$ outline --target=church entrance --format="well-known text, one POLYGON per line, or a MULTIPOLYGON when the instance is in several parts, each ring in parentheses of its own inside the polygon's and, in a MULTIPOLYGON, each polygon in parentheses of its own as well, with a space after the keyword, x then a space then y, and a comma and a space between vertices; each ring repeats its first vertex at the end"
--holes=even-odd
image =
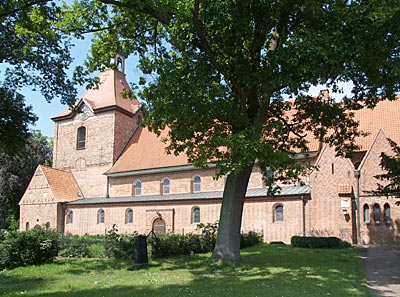
POLYGON ((165 234, 166 232, 166 226, 165 222, 162 218, 158 218, 153 221, 153 229, 152 229, 155 234, 165 234))

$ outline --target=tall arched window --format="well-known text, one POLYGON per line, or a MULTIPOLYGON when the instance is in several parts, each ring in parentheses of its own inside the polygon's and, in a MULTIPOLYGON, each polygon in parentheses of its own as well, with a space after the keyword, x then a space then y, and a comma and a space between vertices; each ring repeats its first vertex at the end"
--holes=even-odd
POLYGON ((77 139, 76 148, 79 149, 85 149, 86 135, 86 127, 82 126, 78 128, 77 133, 77 139))
POLYGON ((133 180, 132 189, 132 195, 134 196, 138 196, 142 195, 142 190, 141 192, 142 184, 140 180, 135 180, 134 182, 133 180))
POLYGON ((67 216, 67 224, 72 224, 73 222, 73 211, 68 211, 67 216))
POLYGON ((50 228, 50 222, 46 222, 45 226, 46 230, 49 230, 50 228))
POLYGON ((384 220, 385 224, 390 224, 391 222, 390 207, 390 206, 387 202, 384 206, 384 220))
POLYGON ((283 220, 283 213, 284 209, 283 205, 276 205, 274 209, 274 221, 277 222, 282 222, 283 220))
POLYGON ((26 229, 24 230, 29 231, 30 227, 30 226, 29 222, 26 222, 26 229))
POLYGON ((98 224, 103 223, 104 223, 105 219, 105 214, 104 210, 100 209, 99 211, 98 209, 97 218, 97 222, 98 224))
POLYGON ((164 178, 161 182, 161 194, 169 194, 170 192, 170 179, 168 178, 164 178))
POLYGON ((192 178, 192 191, 195 192, 200 192, 201 190, 201 177, 197 175, 192 178))
POLYGON ((192 212, 192 223, 200 223, 201 219, 200 221, 200 208, 198 207, 193 207, 192 212))
POLYGON ((127 209, 125 215, 125 223, 127 223, 128 224, 133 223, 133 210, 131 209, 127 209))
POLYGON ((364 223, 369 224, 370 222, 370 209, 368 205, 369 204, 364 204, 363 209, 363 219, 364 223))
POLYGON ((379 204, 374 204, 373 208, 373 212, 374 222, 376 224, 380 224, 381 218, 381 210, 379 204))

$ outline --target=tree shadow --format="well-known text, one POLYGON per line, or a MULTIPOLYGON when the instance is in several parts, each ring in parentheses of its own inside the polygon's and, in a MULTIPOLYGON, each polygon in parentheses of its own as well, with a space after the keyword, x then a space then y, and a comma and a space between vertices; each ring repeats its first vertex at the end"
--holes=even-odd
MULTIPOLYGON (((354 267, 348 264, 358 257, 357 253, 335 250, 321 250, 299 249, 288 247, 260 245, 241 252, 243 263, 239 265, 217 265, 209 260, 210 254, 197 255, 153 261, 148 269, 132 271, 125 277, 132 278, 132 284, 128 285, 118 282, 122 274, 108 275, 112 267, 112 262, 93 264, 83 267, 79 267, 79 261, 75 261, 64 270, 70 273, 75 277, 84 276, 90 271, 100 271, 99 278, 92 277, 89 281, 98 280, 89 288, 82 288, 78 285, 60 289, 47 293, 33 294, 38 296, 164 296, 273 296, 368 296, 367 288, 360 284, 360 276, 362 269, 354 271, 354 267)), ((22 283, 17 292, 34 289, 22 283)), ((121 264, 118 269, 126 270, 131 263, 121 264)), ((51 278, 47 283, 43 281, 41 285, 51 285, 51 278)), ((57 263, 61 265, 67 265, 67 261, 57 263)))

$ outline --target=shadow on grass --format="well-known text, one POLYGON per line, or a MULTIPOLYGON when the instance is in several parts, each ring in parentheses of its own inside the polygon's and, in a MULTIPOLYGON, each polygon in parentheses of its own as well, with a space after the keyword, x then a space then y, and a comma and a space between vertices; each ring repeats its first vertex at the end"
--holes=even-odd
MULTIPOLYGON (((33 296, 164 296, 273 296, 370 296, 363 282, 363 272, 356 252, 335 250, 314 250, 260 245, 242 251, 243 264, 238 266, 234 265, 216 265, 209 260, 209 254, 167 259, 154 262, 148 269, 127 272, 127 283, 118 282, 120 275, 115 275, 115 278, 104 276, 101 281, 95 283, 89 288, 82 288, 75 286, 46 293, 38 293, 33 296)), ((90 271, 105 271, 113 268, 113 262, 99 263, 90 263, 83 267, 80 261, 68 262, 58 264, 67 266, 62 271, 78 274, 86 274, 90 271)), ((117 268, 123 270, 129 268, 131 263, 125 263, 117 268)))

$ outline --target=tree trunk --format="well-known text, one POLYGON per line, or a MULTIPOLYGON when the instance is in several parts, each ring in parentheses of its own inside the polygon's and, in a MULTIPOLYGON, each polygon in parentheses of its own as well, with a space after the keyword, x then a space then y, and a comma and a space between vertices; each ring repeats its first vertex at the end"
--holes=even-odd
POLYGON ((213 254, 213 259, 216 261, 240 263, 240 232, 242 217, 244 202, 248 183, 253 166, 252 165, 243 168, 240 172, 233 172, 228 175, 224 189, 222 204, 221 208, 219 225, 216 244, 213 254))

